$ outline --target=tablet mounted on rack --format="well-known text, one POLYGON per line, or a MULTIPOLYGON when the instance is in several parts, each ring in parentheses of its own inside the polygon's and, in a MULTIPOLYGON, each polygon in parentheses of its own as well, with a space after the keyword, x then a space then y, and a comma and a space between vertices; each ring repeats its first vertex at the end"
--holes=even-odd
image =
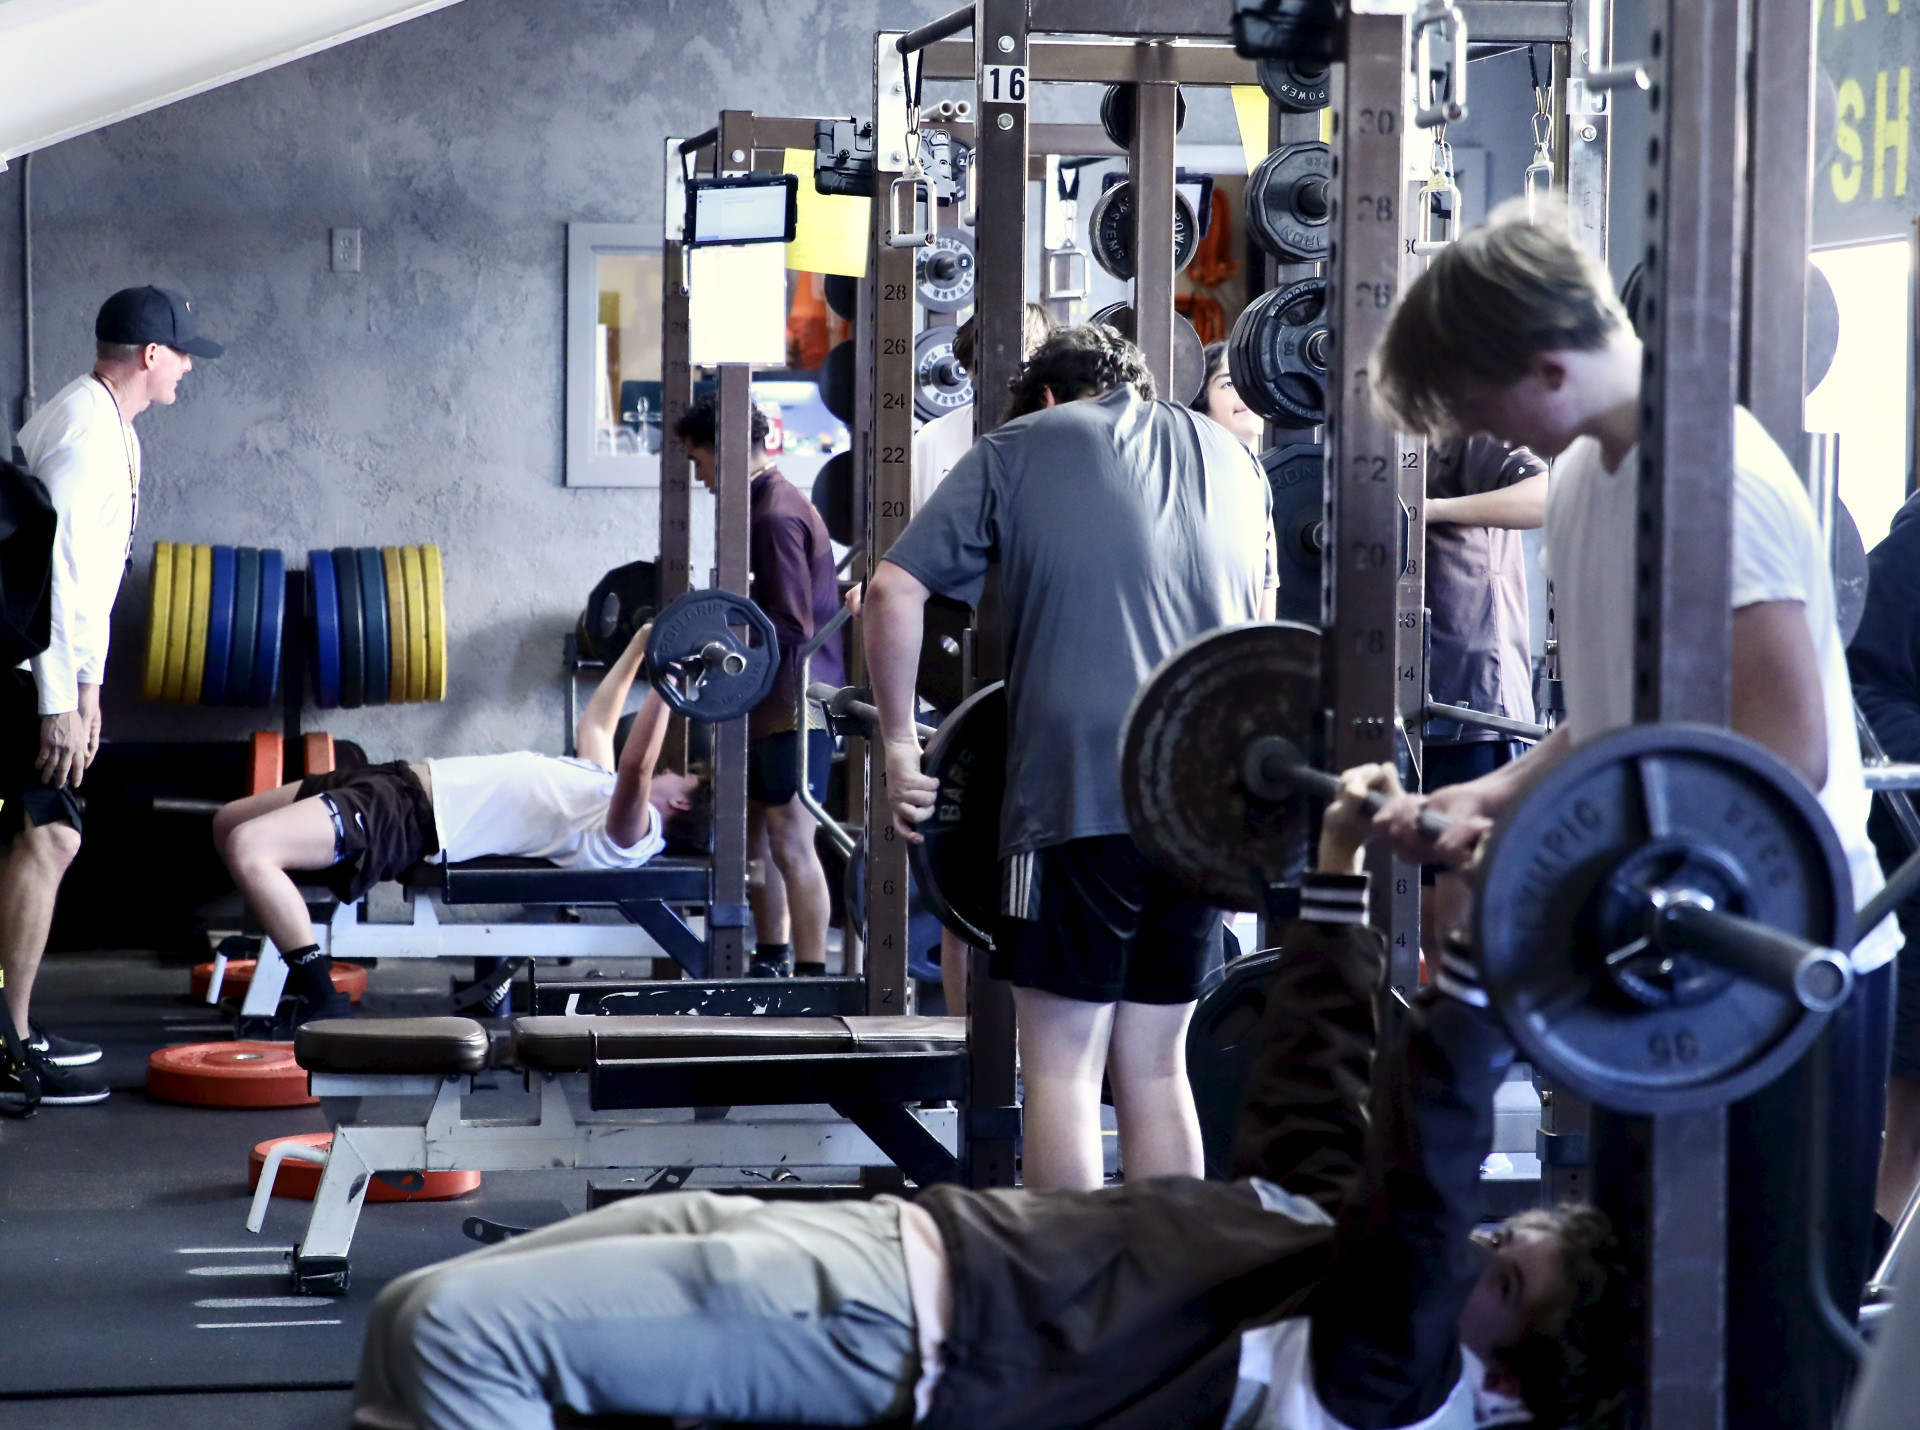
POLYGON ((793 241, 796 232, 798 176, 756 171, 742 174, 692 178, 686 183, 687 211, 684 242, 690 246, 793 241))

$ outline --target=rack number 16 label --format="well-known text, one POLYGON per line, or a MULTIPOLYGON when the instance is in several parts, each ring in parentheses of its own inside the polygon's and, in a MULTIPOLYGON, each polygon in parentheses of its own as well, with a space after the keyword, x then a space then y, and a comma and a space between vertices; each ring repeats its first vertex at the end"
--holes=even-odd
POLYGON ((982 72, 982 97, 984 103, 1025 104, 1027 100, 1028 72, 1026 65, 987 65, 982 72))

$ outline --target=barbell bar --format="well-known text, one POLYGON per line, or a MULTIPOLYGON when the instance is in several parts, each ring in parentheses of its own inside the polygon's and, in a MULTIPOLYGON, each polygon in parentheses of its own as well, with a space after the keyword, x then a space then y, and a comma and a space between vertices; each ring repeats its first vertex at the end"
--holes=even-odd
POLYGON ((1545 738, 1550 732, 1546 726, 1443 702, 1429 702, 1424 709, 1425 721, 1445 720, 1495 731, 1517 739, 1537 743, 1545 738))

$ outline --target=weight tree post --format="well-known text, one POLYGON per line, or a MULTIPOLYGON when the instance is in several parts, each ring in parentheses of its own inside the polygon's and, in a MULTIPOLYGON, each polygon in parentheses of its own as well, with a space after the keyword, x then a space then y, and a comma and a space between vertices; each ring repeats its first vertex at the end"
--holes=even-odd
MULTIPOLYGON (((1170 81, 1144 81, 1134 84, 1134 125, 1129 145, 1128 168, 1135 222, 1133 299, 1137 345, 1141 348, 1161 399, 1175 401, 1172 385, 1175 262, 1174 233, 1176 163, 1175 142, 1178 86, 1170 81)), ((1165 44, 1145 43, 1134 48, 1141 74, 1150 73, 1169 54, 1165 44)))
MULTIPOLYGON (((1634 714, 1637 722, 1689 721, 1725 727, 1730 719, 1730 556, 1743 184, 1738 136, 1700 122, 1703 114, 1744 120, 1745 0, 1664 0, 1653 8, 1650 49, 1658 59, 1647 103, 1660 153, 1647 172, 1647 272, 1659 300, 1645 327, 1635 590, 1634 714)), ((1643 1183, 1647 1305, 1644 1406, 1649 1430, 1716 1430, 1724 1424, 1728 1110, 1722 1108, 1652 1118, 1649 1175, 1643 1183)))
MULTIPOLYGON (((1029 167, 1029 0, 975 0, 976 150, 970 182, 976 185, 977 339, 974 378, 976 435, 984 435, 1003 421, 1008 385, 1023 361, 1029 167)), ((1018 1132, 1014 1009, 1010 985, 990 977, 986 953, 974 948, 969 955, 970 1126, 966 1129, 966 1181, 974 1187, 1013 1186, 1018 1132)), ((982 684, 1002 677, 1004 656, 996 569, 975 620, 974 677, 982 684)))
MULTIPOLYGON (((1336 68, 1332 144, 1336 175, 1329 295, 1334 342, 1327 394, 1327 540, 1323 565, 1325 701, 1332 714, 1327 753, 1332 768, 1395 760, 1394 732, 1400 694, 1395 657, 1400 595, 1402 526, 1399 435, 1374 409, 1368 365, 1397 293, 1402 255, 1403 74, 1407 66, 1407 29, 1404 17, 1349 14, 1345 23, 1345 62, 1336 68)), ((1415 916, 1411 928, 1399 924, 1404 900, 1395 899, 1396 882, 1412 867, 1370 852, 1375 875, 1374 921, 1389 938, 1389 984, 1410 993, 1417 984, 1418 871, 1411 874, 1415 916)))
MULTIPOLYGON (((915 265, 918 248, 892 248, 890 187, 908 166, 910 114, 903 59, 895 46, 898 32, 882 32, 876 37, 874 61, 875 195, 871 208, 873 261, 870 273, 873 365, 867 441, 871 443, 871 485, 866 510, 869 575, 906 525, 911 508, 911 472, 915 265)), ((886 792, 884 745, 870 741, 868 762, 865 974, 869 1015, 899 1015, 913 1012, 908 965, 907 851, 892 824, 892 807, 886 792)))
MULTIPOLYGON (((685 192, 680 141, 670 138, 666 144, 666 192, 662 276, 662 416, 659 587, 662 608, 691 588, 691 469, 686 443, 674 430, 691 403, 692 379, 684 234, 685 192)), ((661 752, 667 767, 684 772, 689 758, 686 718, 674 715, 661 752)))

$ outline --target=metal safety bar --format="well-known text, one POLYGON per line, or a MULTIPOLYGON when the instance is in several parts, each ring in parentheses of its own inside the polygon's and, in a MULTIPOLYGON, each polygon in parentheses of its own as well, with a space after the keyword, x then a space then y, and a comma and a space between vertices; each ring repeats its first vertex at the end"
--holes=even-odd
MULTIPOLYGON (((880 718, 876 705, 857 699, 857 687, 833 687, 820 682, 807 687, 807 699, 820 705, 835 717, 853 719, 877 735, 879 730, 880 718)), ((915 722, 916 733, 922 741, 932 739, 937 732, 934 727, 915 722)))
POLYGON ((1439 702, 1430 702, 1425 706, 1424 715, 1425 721, 1447 720, 1496 731, 1518 739, 1536 743, 1544 739, 1550 732, 1546 726, 1468 708, 1439 702))
POLYGON ((1886 792, 1920 790, 1920 764, 1888 762, 1883 764, 1867 764, 1863 766, 1863 773, 1867 789, 1874 792, 1886 792))
POLYGON ((810 788, 808 723, 810 661, 813 655, 851 619, 851 610, 843 604, 831 619, 818 629, 798 653, 799 677, 795 711, 797 792, 802 804, 816 819, 843 856, 851 857, 856 841, 813 795, 810 788))
POLYGON ((975 20, 974 5, 967 5, 919 28, 902 35, 895 43, 896 50, 903 55, 911 54, 973 27, 975 20))

